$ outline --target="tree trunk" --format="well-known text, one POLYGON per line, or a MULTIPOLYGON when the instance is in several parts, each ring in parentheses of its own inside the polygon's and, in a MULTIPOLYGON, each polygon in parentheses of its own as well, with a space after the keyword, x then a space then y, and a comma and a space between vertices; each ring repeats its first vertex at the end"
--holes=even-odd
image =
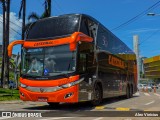
POLYGON ((23 13, 22 20, 23 18, 22 27, 22 40, 24 40, 25 36, 25 26, 26 12, 26 0, 23 0, 23 13))
POLYGON ((51 0, 48 0, 48 14, 50 18, 51 15, 51 0))
POLYGON ((2 48, 2 60, 1 73, 1 87, 3 87, 4 79, 3 80, 4 76, 4 68, 5 54, 5 25, 6 21, 5 18, 6 20, 5 13, 6 11, 5 0, 2 1, 3 15, 3 40, 2 45, 3 43, 2 48))
POLYGON ((5 31, 6 35, 5 48, 5 65, 4 63, 5 67, 4 71, 5 79, 5 83, 4 81, 5 85, 5 88, 8 88, 9 78, 9 60, 7 48, 9 44, 9 38, 10 24, 9 26, 10 20, 10 0, 8 0, 6 1, 7 5, 7 9, 6 22, 6 33, 5 31))

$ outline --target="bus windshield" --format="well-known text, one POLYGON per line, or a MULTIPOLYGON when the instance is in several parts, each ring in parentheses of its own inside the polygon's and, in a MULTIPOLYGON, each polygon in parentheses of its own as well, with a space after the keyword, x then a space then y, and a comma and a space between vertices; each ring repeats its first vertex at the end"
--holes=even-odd
POLYGON ((76 62, 75 61, 76 58, 75 51, 70 51, 69 46, 70 45, 63 45, 59 46, 50 47, 38 48, 31 49, 31 48, 28 49, 24 48, 23 50, 22 67, 22 75, 35 76, 33 77, 50 76, 54 76, 58 75, 71 73, 75 71, 76 62))

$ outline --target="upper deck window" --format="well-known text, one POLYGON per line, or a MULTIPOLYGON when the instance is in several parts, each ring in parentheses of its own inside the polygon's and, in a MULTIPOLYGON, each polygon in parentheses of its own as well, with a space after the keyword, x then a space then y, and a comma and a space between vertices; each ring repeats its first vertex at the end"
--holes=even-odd
POLYGON ((55 17, 44 19, 43 21, 43 19, 34 23, 29 30, 28 34, 26 39, 30 40, 35 39, 44 39, 56 37, 62 36, 69 35, 77 31, 78 31, 79 25, 79 20, 80 16, 78 15, 66 15, 64 16, 55 17))

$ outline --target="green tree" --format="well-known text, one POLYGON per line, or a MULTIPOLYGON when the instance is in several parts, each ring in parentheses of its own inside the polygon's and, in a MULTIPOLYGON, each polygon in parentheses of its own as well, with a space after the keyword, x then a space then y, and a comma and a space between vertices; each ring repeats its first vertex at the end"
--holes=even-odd
POLYGON ((28 20, 29 22, 30 23, 26 24, 25 30, 27 30, 33 22, 34 22, 40 19, 46 18, 51 16, 51 0, 45 0, 44 4, 45 8, 44 6, 44 11, 42 15, 38 15, 37 13, 33 12, 28 16, 28 20))

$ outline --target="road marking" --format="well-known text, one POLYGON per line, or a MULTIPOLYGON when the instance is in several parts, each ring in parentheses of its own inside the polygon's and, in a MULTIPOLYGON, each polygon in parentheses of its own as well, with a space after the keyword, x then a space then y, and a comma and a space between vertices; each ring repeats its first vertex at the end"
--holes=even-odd
POLYGON ((154 93, 154 95, 156 95, 160 97, 160 94, 154 93))
POLYGON ((6 119, 4 120, 9 119, 13 117, 11 117, 0 117, 0 120, 6 119))
POLYGON ((116 108, 116 110, 123 111, 129 111, 131 109, 129 108, 124 108, 118 107, 120 108, 116 108))
POLYGON ((65 119, 69 119, 67 118, 71 119, 69 118, 76 118, 74 117, 54 117, 56 118, 53 118, 41 119, 38 120, 52 120, 65 119))
POLYGON ((100 120, 104 118, 102 117, 100 117, 98 118, 92 120, 100 120))
POLYGON ((116 103, 116 105, 120 105, 126 103, 125 101, 123 102, 116 103))
POLYGON ((95 109, 100 110, 104 109, 106 107, 104 106, 96 106, 95 109))
POLYGON ((156 101, 152 101, 150 102, 145 104, 145 105, 149 105, 155 102, 156 101))
POLYGON ((149 109, 145 109, 147 110, 143 110, 146 111, 151 111, 149 109))
POLYGON ((139 96, 141 94, 138 92, 136 92, 135 95, 139 96))
POLYGON ((147 96, 149 96, 151 95, 147 93, 143 93, 147 96))

